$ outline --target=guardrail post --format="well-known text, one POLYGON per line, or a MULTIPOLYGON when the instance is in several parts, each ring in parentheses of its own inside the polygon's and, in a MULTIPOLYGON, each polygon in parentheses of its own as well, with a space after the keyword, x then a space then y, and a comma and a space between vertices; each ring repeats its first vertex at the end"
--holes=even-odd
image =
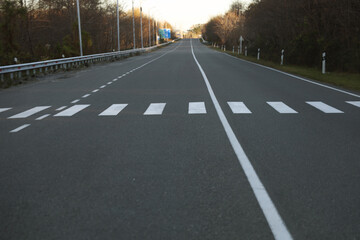
POLYGON ((36 69, 33 69, 33 74, 36 75, 36 69))
POLYGON ((29 76, 30 75, 30 71, 28 70, 26 70, 26 75, 29 76))
POLYGON ((10 73, 10 77, 12 81, 14 78, 14 77, 13 73, 10 73))
POLYGON ((0 74, 1 76, 1 82, 4 82, 4 74, 0 74))
POLYGON ((21 78, 22 76, 22 74, 20 70, 18 73, 18 78, 21 78))
POLYGON ((41 74, 42 72, 42 68, 40 66, 39 71, 41 74))

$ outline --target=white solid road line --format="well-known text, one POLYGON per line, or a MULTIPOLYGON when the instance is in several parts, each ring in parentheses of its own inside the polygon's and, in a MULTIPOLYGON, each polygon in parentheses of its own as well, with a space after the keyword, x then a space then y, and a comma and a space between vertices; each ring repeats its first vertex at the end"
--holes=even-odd
POLYGON ((82 96, 82 98, 86 98, 90 96, 92 94, 84 94, 86 95, 82 96))
POLYGON ((292 237, 276 208, 265 188, 258 176, 256 172, 239 142, 228 121, 217 99, 206 75, 198 61, 195 56, 192 44, 192 40, 190 39, 192 55, 202 75, 215 108, 221 122, 232 146, 243 169, 259 204, 264 214, 272 232, 276 240, 288 240, 292 239, 292 237))
POLYGON ((56 111, 60 111, 66 108, 68 106, 64 106, 60 107, 57 109, 56 110, 56 111))
POLYGON ((74 104, 80 101, 80 99, 77 99, 73 101, 70 103, 74 104))
POLYGON ((46 109, 50 107, 51 106, 38 106, 18 114, 12 116, 7 119, 9 119, 26 118, 30 116, 46 109))
POLYGON ((268 104, 278 112, 282 114, 290 114, 299 113, 293 109, 282 102, 267 102, 267 104, 268 104))
POLYGON ((11 108, 0 108, 0 113, 3 112, 7 111, 8 110, 13 109, 11 108))
POLYGON ((306 103, 316 108, 325 113, 343 113, 343 112, 337 109, 322 102, 318 101, 310 101, 306 102, 306 103))
POLYGON ((246 106, 243 102, 227 102, 229 106, 234 114, 250 114, 252 113, 246 106))
POLYGON ((188 108, 188 114, 205 114, 207 113, 206 109, 205 104, 204 102, 190 102, 188 108))
POLYGON ((10 133, 14 133, 18 132, 31 125, 32 124, 25 124, 15 129, 10 131, 10 133))
POLYGON ((345 101, 348 103, 354 106, 359 107, 360 107, 360 101, 345 101))
POLYGON ((339 92, 356 97, 360 98, 360 95, 359 95, 349 92, 339 89, 338 89, 334 87, 328 86, 324 84, 319 83, 312 80, 307 79, 291 74, 285 72, 269 67, 259 64, 242 59, 232 56, 226 53, 220 52, 220 54, 223 54, 229 57, 245 62, 251 64, 256 65, 260 67, 274 71, 291 77, 300 80, 316 85, 333 90, 339 92))
POLYGON ((75 105, 63 111, 58 113, 59 114, 54 115, 54 117, 57 117, 62 116, 60 117, 66 116, 64 117, 72 116, 77 113, 81 111, 91 105, 87 104, 84 104, 82 105, 75 105))
POLYGON ((143 115, 160 115, 162 114, 164 109, 166 105, 166 103, 151 103, 147 109, 144 113, 143 115))
POLYGON ((111 106, 101 113, 100 112, 99 116, 115 116, 119 114, 128 104, 112 104, 111 106))
POLYGON ((46 114, 44 115, 39 117, 34 120, 42 120, 47 117, 51 115, 52 114, 46 114))

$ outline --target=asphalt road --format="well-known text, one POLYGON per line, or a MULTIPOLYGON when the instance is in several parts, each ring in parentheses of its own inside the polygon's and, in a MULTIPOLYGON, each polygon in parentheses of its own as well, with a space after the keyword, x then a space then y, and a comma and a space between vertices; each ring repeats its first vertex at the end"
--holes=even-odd
POLYGON ((41 78, 35 82, 0 91, 0 239, 292 239, 360 239, 360 94, 336 89, 310 81, 294 77, 234 58, 226 54, 209 49, 197 40, 183 40, 157 51, 117 62, 96 65, 82 70, 56 74, 41 78))

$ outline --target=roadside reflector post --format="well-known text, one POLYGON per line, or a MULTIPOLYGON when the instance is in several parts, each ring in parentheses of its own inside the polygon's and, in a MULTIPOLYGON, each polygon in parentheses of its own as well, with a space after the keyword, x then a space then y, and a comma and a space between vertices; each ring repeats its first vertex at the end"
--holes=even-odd
POLYGON ((247 46, 245 46, 245 56, 247 56, 247 46))
POLYGON ((258 48, 257 59, 258 61, 260 58, 260 48, 258 48))
POLYGON ((233 54, 235 50, 234 46, 233 45, 233 54))
POLYGON ((326 58, 326 52, 323 52, 322 57, 322 74, 325 74, 326 70, 326 61, 325 56, 326 58))
POLYGON ((284 49, 282 49, 281 54, 281 63, 279 64, 283 65, 284 55, 284 49))

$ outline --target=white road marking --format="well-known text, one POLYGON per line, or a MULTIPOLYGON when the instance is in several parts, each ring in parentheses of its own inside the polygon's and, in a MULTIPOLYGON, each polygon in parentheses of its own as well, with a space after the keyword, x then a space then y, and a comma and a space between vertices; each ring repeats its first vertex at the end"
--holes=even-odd
POLYGON ((60 107, 57 109, 56 110, 56 111, 60 111, 66 108, 68 106, 64 106, 60 107))
POLYGON ((99 90, 100 89, 96 89, 91 92, 95 93, 99 91, 99 90))
POLYGON ((228 102, 228 104, 234 114, 251 114, 251 112, 246 106, 243 102, 228 102))
POLYGON ((345 101, 348 103, 357 107, 360 107, 360 101, 345 101))
POLYGON ((54 117, 59 117, 59 116, 63 117, 63 116, 67 117, 68 116, 72 116, 77 113, 90 106, 89 104, 84 104, 82 105, 75 105, 63 111, 58 113, 59 114, 54 115, 54 117))
POLYGON ((32 124, 25 124, 15 129, 10 131, 10 133, 15 133, 20 131, 26 128, 27 127, 28 127, 32 124))
POLYGON ((117 81, 117 78, 116 78, 111 81, 117 81))
POLYGON ((122 77, 126 76, 126 74, 123 74, 122 77))
POLYGON ((188 114, 206 114, 206 110, 205 103, 203 102, 191 102, 189 103, 188 114))
POLYGON ((0 108, 0 113, 3 112, 7 111, 8 110, 13 109, 11 108, 0 108))
POLYGON ((86 98, 90 96, 92 94, 84 94, 86 95, 82 96, 82 98, 86 98))
POLYGON ((9 119, 26 118, 30 116, 46 109, 50 107, 51 106, 39 106, 28 110, 12 116, 7 119, 9 119))
POLYGON ((164 109, 166 105, 166 103, 151 103, 147 109, 144 113, 144 115, 160 115, 162 114, 164 109))
POLYGON ((34 120, 42 120, 47 117, 51 115, 52 114, 46 114, 44 115, 39 117, 34 120))
POLYGON ((293 109, 282 102, 267 102, 267 104, 268 104, 278 112, 282 114, 290 114, 299 113, 293 109))
POLYGON ((292 237, 276 208, 265 188, 254 169, 251 163, 239 142, 228 121, 217 99, 206 75, 198 61, 195 56, 192 44, 192 40, 190 38, 191 45, 191 49, 193 57, 202 75, 215 108, 231 144, 244 171, 255 195, 264 214, 274 236, 275 240, 282 239, 292 239, 292 237))
POLYGON ((115 82, 119 79, 115 79, 115 80, 112 81, 115 82))
POLYGON ((73 101, 70 103, 74 104, 80 101, 80 99, 77 99, 73 101))
POLYGON ((100 116, 115 116, 119 114, 128 104, 114 104, 112 105, 104 111, 103 112, 98 115, 100 116))
POLYGON ((105 88, 106 86, 107 85, 103 85, 99 88, 105 88))
POLYGON ((336 91, 346 94, 356 97, 360 98, 360 95, 359 95, 352 93, 339 89, 316 82, 291 74, 275 69, 270 67, 264 66, 260 64, 255 63, 242 59, 232 56, 226 53, 220 52, 220 54, 223 54, 229 57, 236 59, 240 61, 246 62, 250 64, 256 65, 260 67, 268 69, 291 77, 316 85, 326 88, 336 91))
POLYGON ((343 112, 337 109, 322 102, 318 101, 310 101, 306 102, 306 103, 316 108, 325 113, 343 113, 343 112))
POLYGON ((113 83, 111 82, 106 83, 109 85, 113 83))

